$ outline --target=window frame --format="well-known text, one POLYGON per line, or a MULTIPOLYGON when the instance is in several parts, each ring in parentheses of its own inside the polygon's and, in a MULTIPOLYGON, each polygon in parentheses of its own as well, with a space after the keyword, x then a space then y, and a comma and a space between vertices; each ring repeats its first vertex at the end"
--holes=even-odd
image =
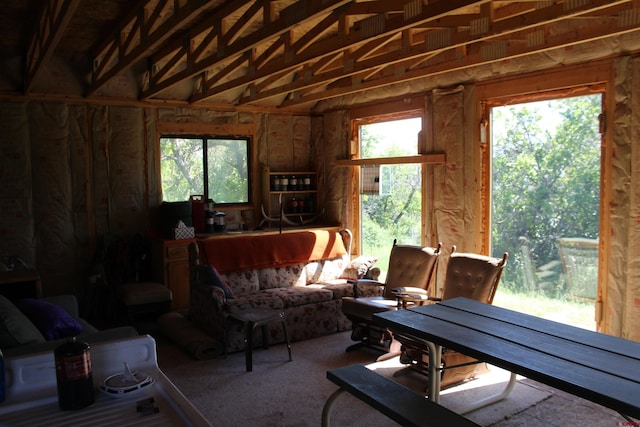
MULTIPOLYGON (((406 98, 400 102, 391 102, 371 107, 357 108, 350 110, 350 145, 349 154, 352 162, 362 161, 366 163, 383 164, 403 163, 400 158, 389 158, 361 159, 359 128, 362 125, 411 118, 421 118, 423 135, 419 136, 418 145, 418 153, 424 153, 428 144, 425 136, 430 134, 425 132, 425 127, 429 127, 429 122, 425 118, 424 98, 406 98)), ((360 164, 355 163, 351 169, 351 195, 347 202, 347 223, 353 234, 353 254, 360 254, 362 250, 361 241, 361 233, 360 208, 361 198, 359 194, 360 184, 360 164)), ((427 191, 427 180, 428 168, 422 167, 422 203, 423 218, 426 204, 425 199, 427 191)), ((425 225, 424 220, 421 226, 421 235, 424 244, 425 234, 425 225)), ((416 162, 408 156, 403 159, 407 162, 416 162)))
MULTIPOLYGON (((248 202, 222 202, 216 201, 216 206, 222 206, 226 208, 255 208, 255 204, 257 199, 257 189, 256 179, 258 179, 255 140, 253 132, 232 133, 221 132, 214 129, 209 129, 205 132, 174 132, 170 130, 159 131, 158 144, 159 162, 159 183, 160 193, 162 196, 162 178, 161 174, 162 166, 160 142, 162 138, 170 138, 193 139, 202 140, 202 156, 203 174, 201 177, 203 184, 205 199, 209 199, 209 185, 207 177, 208 168, 207 151, 209 140, 242 140, 246 142, 247 156, 247 173, 248 177, 247 192, 248 202)), ((162 202, 164 197, 160 196, 162 202)))

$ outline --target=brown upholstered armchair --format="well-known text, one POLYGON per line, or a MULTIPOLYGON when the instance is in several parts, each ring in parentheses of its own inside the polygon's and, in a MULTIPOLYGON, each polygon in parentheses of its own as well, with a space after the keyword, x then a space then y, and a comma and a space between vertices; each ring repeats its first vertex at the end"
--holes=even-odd
MULTIPOLYGON (((409 293, 404 296, 413 301, 419 298, 435 302, 458 297, 464 297, 491 304, 493 300, 503 271, 507 263, 508 253, 504 253, 503 258, 498 258, 470 253, 456 253, 454 245, 446 270, 443 294, 441 298, 435 298, 413 293, 409 293)), ((443 348, 442 353, 441 387, 452 385, 474 377, 486 371, 486 364, 480 363, 475 359, 455 351, 443 348)), ((428 376, 429 351, 424 343, 409 336, 393 332, 395 339, 401 343, 400 362, 409 365, 401 371, 396 373, 396 376, 408 370, 414 370, 428 376)))
POLYGON ((426 291, 430 285, 440 252, 441 244, 435 248, 410 245, 397 245, 395 240, 390 255, 389 266, 384 284, 374 280, 361 279, 350 281, 354 288, 354 297, 342 297, 342 311, 352 323, 352 339, 358 342, 349 347, 347 351, 364 346, 370 347, 386 353, 391 345, 392 337, 388 329, 374 324, 372 320, 372 314, 397 309, 399 304, 404 306, 413 304, 407 296, 399 300, 395 294, 400 288, 404 294, 426 291), (381 295, 374 296, 360 297, 358 290, 359 286, 375 286, 381 289, 381 295))

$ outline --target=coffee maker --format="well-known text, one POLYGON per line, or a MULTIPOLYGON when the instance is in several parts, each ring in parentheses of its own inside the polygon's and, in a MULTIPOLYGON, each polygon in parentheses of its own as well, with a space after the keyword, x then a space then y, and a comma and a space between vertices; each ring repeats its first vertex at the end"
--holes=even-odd
POLYGON ((226 230, 225 220, 226 212, 219 211, 215 211, 214 214, 214 231, 217 232, 222 232, 226 230))

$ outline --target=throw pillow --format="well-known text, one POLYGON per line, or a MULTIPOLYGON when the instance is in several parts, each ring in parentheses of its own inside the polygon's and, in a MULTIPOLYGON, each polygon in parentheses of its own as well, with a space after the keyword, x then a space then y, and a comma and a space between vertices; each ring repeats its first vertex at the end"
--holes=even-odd
POLYGON ((206 265, 198 266, 198 275, 200 282, 206 284, 218 287, 222 289, 227 299, 233 299, 234 297, 233 293, 231 289, 222 278, 218 272, 213 265, 206 265))
POLYGON ((351 261, 347 267, 343 272, 341 276, 342 279, 349 279, 354 280, 363 278, 367 272, 377 261, 379 257, 367 256, 359 256, 351 261))
POLYGON ((0 294, 0 348, 4 349, 26 344, 38 343, 45 342, 44 337, 27 317, 9 300, 0 294))
POLYGON ((83 326, 65 310, 61 307, 50 302, 37 299, 28 298, 15 301, 16 306, 26 315, 42 334, 47 341, 75 336, 83 332, 83 326))

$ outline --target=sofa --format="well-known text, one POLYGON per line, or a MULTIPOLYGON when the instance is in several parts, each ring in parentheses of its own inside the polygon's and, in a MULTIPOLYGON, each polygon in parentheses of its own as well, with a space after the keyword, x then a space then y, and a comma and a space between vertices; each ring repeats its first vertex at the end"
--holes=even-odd
POLYGON ((90 344, 100 342, 130 337, 138 335, 137 329, 129 326, 125 326, 102 330, 97 329, 85 320, 79 317, 78 305, 76 297, 72 295, 63 295, 40 299, 27 298, 11 300, 0 294, 0 347, 4 357, 14 357, 34 353, 52 351, 71 337, 75 336, 80 340, 90 344))
MULTIPOLYGON (((193 323, 221 342, 228 352, 244 350, 245 331, 241 322, 235 321, 229 314, 230 309, 241 309, 245 307, 267 307, 285 312, 287 332, 291 341, 308 339, 350 329, 352 324, 341 311, 342 297, 353 296, 353 284, 348 280, 365 277, 378 279, 379 269, 373 266, 378 258, 361 256, 351 259, 351 232, 335 228, 292 231, 279 234, 259 234, 202 239, 192 244, 191 257, 191 280, 189 318, 193 323)), ((269 325, 268 337, 270 343, 285 342, 284 332, 281 324, 275 322, 269 325)), ((359 291, 362 295, 370 295, 376 291, 368 287, 359 291)), ((262 344, 259 336, 256 344, 262 344)))

